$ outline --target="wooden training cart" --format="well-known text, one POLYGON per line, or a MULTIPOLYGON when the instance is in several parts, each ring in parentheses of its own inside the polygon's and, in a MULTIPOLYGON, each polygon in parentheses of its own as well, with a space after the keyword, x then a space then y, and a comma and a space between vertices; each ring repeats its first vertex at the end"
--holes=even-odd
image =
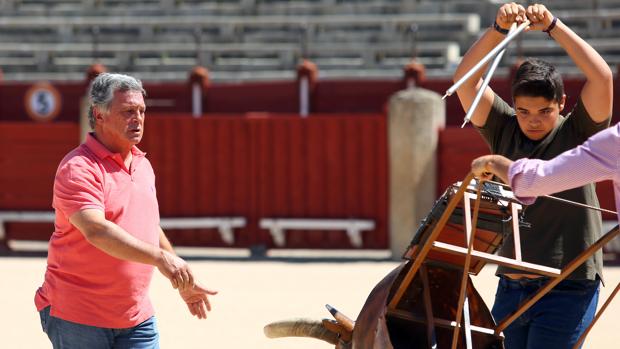
MULTIPOLYGON (((370 294, 355 322, 329 306, 335 319, 316 322, 283 321, 265 326, 266 335, 273 338, 287 336, 306 336, 318 338, 335 344, 337 348, 445 348, 490 349, 503 348, 503 330, 599 249, 620 233, 617 227, 608 232, 561 270, 521 260, 520 236, 521 206, 507 186, 494 182, 476 181, 470 173, 463 182, 450 186, 435 204, 430 213, 422 222, 404 256, 405 261, 378 283, 370 294), (520 305, 516 312, 496 322, 470 279, 470 274, 477 275, 487 262, 493 263, 548 277, 549 281, 535 294, 520 305), (514 258, 498 256, 494 254, 506 238, 514 239, 514 258)), ((596 316, 594 321, 576 345, 577 348, 620 288, 620 283, 596 316)))

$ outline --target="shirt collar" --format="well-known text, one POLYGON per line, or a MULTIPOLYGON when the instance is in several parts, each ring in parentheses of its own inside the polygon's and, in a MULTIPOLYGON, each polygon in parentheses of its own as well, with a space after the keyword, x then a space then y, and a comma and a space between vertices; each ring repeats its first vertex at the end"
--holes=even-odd
MULTIPOLYGON (((120 160, 120 154, 112 152, 108 149, 100 142, 95 138, 94 133, 90 132, 87 136, 84 145, 88 148, 98 157, 102 159, 109 157, 116 160, 120 160)), ((131 149, 132 155, 137 158, 142 158, 147 154, 143 152, 138 148, 134 145, 131 149)))

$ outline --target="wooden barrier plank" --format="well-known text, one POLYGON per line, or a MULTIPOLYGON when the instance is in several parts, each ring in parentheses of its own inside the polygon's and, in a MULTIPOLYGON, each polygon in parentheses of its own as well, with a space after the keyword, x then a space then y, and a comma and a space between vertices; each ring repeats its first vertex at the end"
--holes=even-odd
MULTIPOLYGON (((367 219, 380 223, 377 229, 363 233, 364 248, 381 248, 387 246, 387 230, 384 222, 387 212, 387 198, 385 121, 382 115, 314 115, 304 119, 296 115, 273 115, 267 114, 206 116, 196 119, 186 115, 155 115, 149 115, 143 140, 139 147, 145 151, 155 170, 161 216, 239 216, 247 219, 246 227, 235 232, 235 246, 244 247, 260 244, 273 247, 270 232, 257 228, 260 217, 305 218, 367 219)), ((0 156, 0 162, 24 172, 2 171, 0 181, 6 188, 0 194, 0 209, 50 210, 53 175, 61 157, 78 144, 78 124, 55 123, 46 125, 17 123, 13 125, 2 123, 0 131, 0 145, 25 150, 33 160, 26 161, 13 156, 0 156), (52 146, 39 150, 30 140, 36 139, 52 146), (11 190, 20 179, 33 183, 16 190, 11 190), (23 129, 25 124, 35 129, 19 133, 14 130, 23 129), (49 127, 67 130, 50 132, 49 127)), ((350 239, 341 231, 314 231, 299 230, 288 233, 286 248, 351 248, 350 239)), ((226 246, 216 229, 169 230, 173 243, 181 245, 226 246)), ((21 225, 10 224, 11 238, 29 237, 48 238, 51 231, 46 225, 33 228, 34 235, 21 225)))
POLYGON ((51 206, 53 181, 58 164, 67 153, 79 144, 79 133, 77 125, 72 123, 36 123, 2 122, 0 126, 0 165, 2 169, 0 176, 0 209, 22 209, 49 210, 51 206))

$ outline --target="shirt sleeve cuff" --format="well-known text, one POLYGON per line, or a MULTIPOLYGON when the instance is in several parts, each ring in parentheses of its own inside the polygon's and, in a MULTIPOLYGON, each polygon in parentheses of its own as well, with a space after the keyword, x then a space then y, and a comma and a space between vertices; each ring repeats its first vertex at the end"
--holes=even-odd
POLYGON ((510 165, 508 172, 508 176, 509 184, 512 189, 515 196, 520 202, 526 205, 531 205, 536 201, 537 197, 530 197, 518 196, 517 192, 519 184, 519 181, 523 171, 523 167, 525 166, 527 159, 520 159, 510 165))
POLYGON ((66 207, 61 209, 68 219, 76 212, 88 209, 97 209, 102 211, 105 212, 105 208, 103 206, 95 204, 85 204, 87 205, 66 207))

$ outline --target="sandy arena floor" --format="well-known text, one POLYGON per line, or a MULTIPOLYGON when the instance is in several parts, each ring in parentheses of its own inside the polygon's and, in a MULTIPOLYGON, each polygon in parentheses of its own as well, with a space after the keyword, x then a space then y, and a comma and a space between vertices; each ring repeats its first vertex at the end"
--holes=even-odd
MULTIPOLYGON (((263 326, 271 321, 300 317, 319 319, 332 316, 324 309, 324 304, 329 303, 353 319, 357 316, 369 292, 380 279, 398 264, 390 261, 375 261, 364 258, 344 260, 303 258, 257 260, 234 257, 219 256, 214 258, 199 258, 189 261, 195 272, 205 284, 220 291, 219 295, 212 298, 213 310, 208 319, 202 321, 192 318, 178 295, 161 275, 156 273, 150 292, 157 312, 162 348, 240 348, 289 349, 332 348, 327 344, 311 339, 296 338, 288 339, 267 339, 263 334, 263 326)), ((0 272, 2 283, 0 290, 0 304, 4 314, 0 318, 1 348, 52 348, 41 328, 33 303, 33 293, 42 281, 46 260, 42 257, 0 257, 0 272)), ((616 299, 589 336, 584 348, 615 348, 620 340, 620 299, 616 299)), ((493 298, 496 279, 493 275, 493 266, 487 266, 474 280, 476 287, 490 306, 493 298)), ((608 286, 602 290, 600 305, 620 280, 620 268, 607 267, 605 271, 608 286)))

